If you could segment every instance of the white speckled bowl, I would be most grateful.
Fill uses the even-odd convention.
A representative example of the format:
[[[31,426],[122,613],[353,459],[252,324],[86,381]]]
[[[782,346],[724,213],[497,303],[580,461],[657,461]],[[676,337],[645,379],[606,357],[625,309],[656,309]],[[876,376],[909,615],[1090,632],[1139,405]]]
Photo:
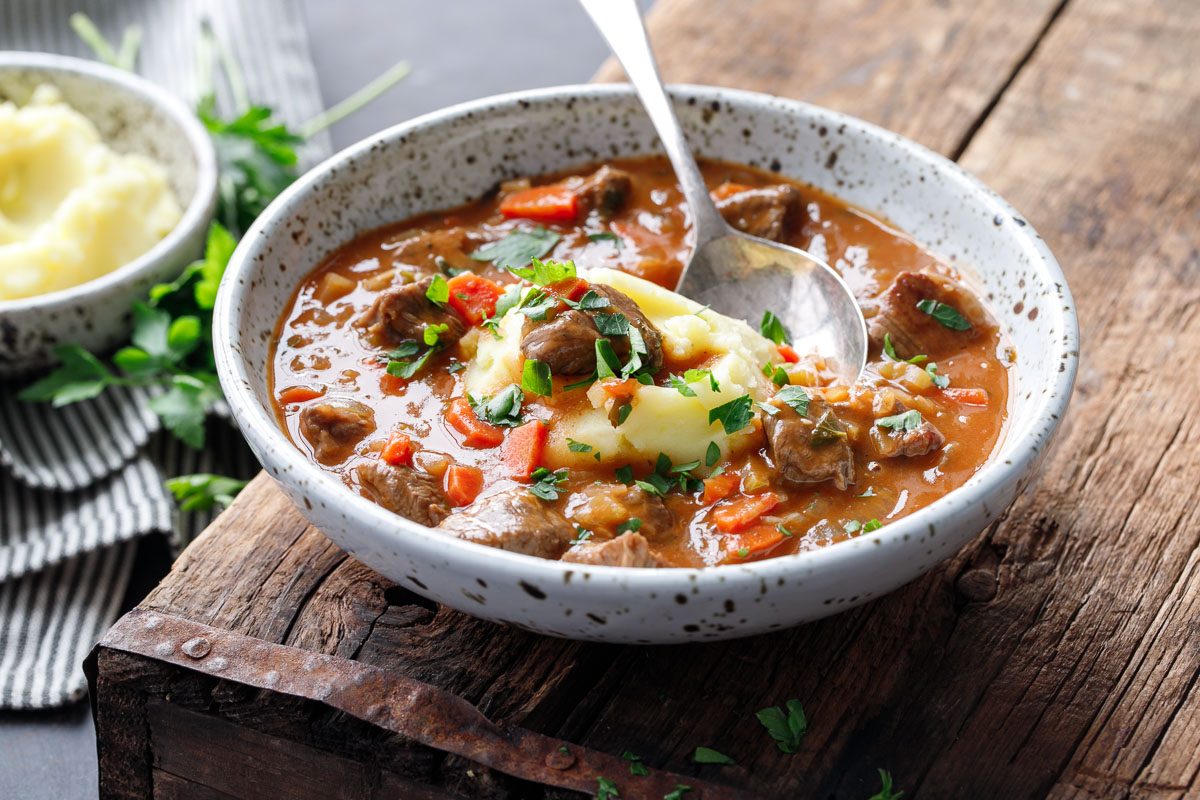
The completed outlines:
[[[98,353],[123,341],[129,334],[131,302],[143,298],[152,284],[172,280],[202,252],[207,229],[215,208],[217,176],[216,159],[211,140],[195,115],[181,102],[152,82],[97,62],[49,54],[0,51],[0,100],[11,100],[23,106],[37,86],[46,83],[56,86],[66,102],[96,125],[106,143],[118,152],[143,154],[163,165],[184,214],[172,232],[142,256],[103,276],[79,286],[26,299],[0,301],[0,378],[31,371],[53,362],[53,347],[63,343],[81,343]]]
[[[892,133],[835,112],[771,96],[705,87],[674,87],[682,123],[697,150],[705,156],[758,165],[800,179],[885,216],[971,275],[1013,337],[1017,353],[1007,436],[992,460],[959,489],[928,507],[868,535],[813,552],[709,569],[642,569],[584,566],[523,556],[457,540],[393,515],[356,494],[311,462],[281,432],[271,411],[266,379],[271,331],[299,281],[328,253],[361,232],[427,210],[453,206],[478,196],[503,179],[554,170],[592,160],[656,151],[656,137],[628,86],[567,86],[492,98],[440,111],[389,129],[333,157],[300,179],[261,216],[234,254],[219,294],[214,331],[221,380],[235,416],[260,460],[306,517],[357,558],[414,591],[474,615],[552,635],[615,642],[659,643],[731,638],[782,628],[838,612],[894,590],[955,552],[1001,513],[1029,481],[1067,405],[1077,367],[1077,324],[1062,272],[1038,235],[1007,203],[953,163]]]

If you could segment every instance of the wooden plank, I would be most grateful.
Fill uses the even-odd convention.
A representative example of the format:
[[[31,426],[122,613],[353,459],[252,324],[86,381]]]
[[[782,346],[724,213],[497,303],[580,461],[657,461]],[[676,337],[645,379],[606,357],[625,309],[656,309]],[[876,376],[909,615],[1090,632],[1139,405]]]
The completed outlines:
[[[975,0],[971,2],[939,2],[935,0],[848,0],[798,3],[793,0],[656,0],[646,24],[665,80],[672,82],[705,84],[760,91],[811,102],[880,124],[944,154],[957,154],[1061,6],[1064,0]],[[597,73],[597,80],[625,80],[620,67],[612,59]]]

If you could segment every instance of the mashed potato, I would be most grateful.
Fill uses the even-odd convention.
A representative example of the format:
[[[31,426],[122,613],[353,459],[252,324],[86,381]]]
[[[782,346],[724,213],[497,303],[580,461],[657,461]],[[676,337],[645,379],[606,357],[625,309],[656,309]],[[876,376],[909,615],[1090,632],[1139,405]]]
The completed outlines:
[[[61,101],[55,88],[44,86],[37,89],[30,103],[20,109],[11,103],[0,103],[0,300],[18,299],[68,288],[104,275],[145,253],[178,223],[181,209],[168,185],[165,169],[142,155],[120,155],[106,147],[93,123]]]
[[[720,391],[713,391],[707,378],[689,384],[696,396],[686,397],[675,388],[639,385],[634,392],[626,422],[615,428],[609,420],[602,391],[588,391],[589,406],[551,429],[544,462],[552,468],[596,465],[593,455],[599,452],[601,464],[653,459],[664,452],[675,464],[704,459],[710,441],[721,447],[723,459],[748,444],[756,429],[752,426],[728,436],[719,423],[708,424],[708,410],[747,394],[760,402],[768,396],[769,383],[762,371],[762,365],[778,357],[774,345],[741,321],[704,309],[689,299],[637,277],[609,269],[580,270],[580,276],[591,282],[609,285],[631,297],[663,335],[663,349],[669,363],[693,365],[703,363],[717,381]],[[464,374],[466,390],[476,396],[492,395],[510,383],[520,383],[523,360],[519,349],[524,316],[511,310],[499,324],[500,340],[486,334],[480,339],[476,356]],[[569,451],[567,438],[592,445],[593,451],[578,453]]]

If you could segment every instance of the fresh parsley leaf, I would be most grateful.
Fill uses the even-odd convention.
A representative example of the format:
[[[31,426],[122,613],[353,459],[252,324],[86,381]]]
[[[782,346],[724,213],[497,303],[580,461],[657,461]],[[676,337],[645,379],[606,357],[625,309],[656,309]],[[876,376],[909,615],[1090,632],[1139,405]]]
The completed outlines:
[[[923,421],[922,414],[918,411],[913,409],[898,414],[885,417],[875,420],[875,424],[880,427],[889,428],[894,431],[901,432],[913,431],[920,427]]]
[[[622,425],[627,419],[632,409],[631,403],[625,403],[618,408],[618,413],[617,426]]]
[[[893,779],[889,772],[879,767],[878,771],[881,783],[881,790],[867,800],[899,800],[903,795],[904,791],[893,792]]]
[[[880,529],[883,525],[877,518],[874,518],[863,524],[862,531],[864,533],[868,533]]]
[[[568,543],[572,545],[577,545],[586,542],[594,536],[593,532],[578,525],[576,525],[576,537]]]
[[[673,482],[656,473],[652,473],[643,480],[635,480],[634,484],[649,493],[662,497],[669,491],[673,484]]]
[[[208,408],[222,397],[216,376],[203,378],[187,375],[178,375],[173,379],[171,387],[166,393],[153,398],[149,402],[149,406],[161,419],[165,427],[185,443],[195,449],[202,449],[205,436],[205,420]]]
[[[772,364],[768,362],[767,367],[771,371],[766,373],[775,385],[782,387],[788,386],[790,382],[789,376],[782,366]]]
[[[776,393],[775,397],[796,411],[800,416],[807,416],[810,402],[810,397],[806,391],[800,386],[789,385],[783,387]]]
[[[744,558],[748,557],[750,550],[744,547],[737,550],[736,553],[740,558]]]
[[[588,289],[582,297],[575,303],[574,307],[583,310],[595,310],[609,307],[611,304],[608,298],[601,296],[592,289]]]
[[[520,300],[516,306],[516,310],[533,320],[545,320],[548,313],[558,304],[558,299],[550,296],[544,291],[529,286],[522,294]]]
[[[598,313],[592,316],[599,332],[605,336],[622,336],[629,335],[630,329],[630,324],[628,318],[624,314],[618,313]]]
[[[961,331],[971,329],[971,323],[959,313],[957,309],[947,304],[931,299],[923,299],[915,305],[922,312],[931,316],[938,322],[948,329]]]
[[[531,231],[514,231],[504,238],[484,245],[469,256],[476,261],[491,261],[497,268],[511,270],[522,277],[527,277],[521,274],[525,267],[552,250],[562,237],[558,234],[548,230],[541,225]],[[528,270],[528,277],[532,278],[534,271]]]
[[[600,776],[597,777],[599,788],[594,800],[609,800],[612,798],[619,798],[620,796],[616,786],[610,779]]]
[[[639,518],[633,517],[626,521],[619,524],[616,528],[617,535],[627,532],[635,532],[639,530],[643,523]]]
[[[402,361],[389,361],[386,368],[387,374],[405,379],[410,379],[425,366],[433,352],[433,348],[428,348],[419,359],[410,362]]]
[[[553,386],[549,365],[534,359],[527,359],[523,366],[521,387],[540,396],[552,396]]]
[[[631,774],[639,776],[644,776],[649,774],[648,770],[642,762],[641,757],[627,750],[622,753],[622,758],[631,762],[630,767]]]
[[[857,520],[850,520],[843,525],[844,531],[848,534],[854,534],[858,532],[863,528],[862,523]]]
[[[793,755],[798,749],[800,739],[805,735],[807,726],[806,718],[800,700],[789,700],[786,704],[786,713],[778,705],[760,710],[756,715],[760,723],[764,726],[771,737],[775,740],[780,751]]]
[[[563,391],[568,391],[587,387],[594,383],[598,378],[598,374],[594,372],[589,376],[579,381],[563,385]]]
[[[609,340],[601,338],[596,340],[595,344],[598,378],[616,378],[621,371],[620,362],[615,353]]]
[[[710,467],[715,464],[721,455],[721,448],[714,442],[710,442],[707,448],[705,458],[705,465]]]
[[[178,502],[181,511],[202,511],[210,509],[215,505],[228,506],[236,495],[249,482],[213,474],[192,474],[171,478],[165,481],[165,485]]]
[[[773,406],[754,401],[754,406],[769,416],[773,417],[778,415],[781,411],[779,409]]]
[[[668,475],[672,468],[672,463],[670,458],[664,453],[660,452],[656,459],[654,472],[660,475]]]
[[[614,469],[614,475],[618,481],[628,485],[633,482],[632,471],[631,465],[625,465],[625,466]]]
[[[515,427],[522,424],[521,409],[524,397],[521,387],[514,383],[509,385],[492,397],[485,397],[481,400],[477,401],[468,394],[467,399],[472,408],[480,419],[491,424],[506,427]]]
[[[671,468],[672,473],[680,474],[687,473],[694,469],[699,468],[701,461],[699,460],[692,461],[677,465]]]
[[[623,249],[623,240],[614,233],[608,232],[599,232],[586,235],[590,242],[611,241],[613,242],[617,250]]]
[[[566,469],[562,469],[552,472],[544,467],[538,467],[531,475],[532,482],[529,489],[532,494],[542,499],[553,500],[557,499],[561,490],[557,487],[567,480],[568,474]]]
[[[694,763],[731,765],[736,763],[734,759],[708,747],[701,746],[696,748],[693,758]]]
[[[576,269],[573,261],[561,262],[548,261],[544,262],[535,256],[531,260],[532,268],[509,268],[513,273],[532,282],[538,286],[546,286],[559,281],[576,276]]]
[[[447,331],[449,327],[448,323],[439,323],[441,324],[426,325],[423,330],[422,337],[425,344],[430,347],[438,346],[440,334]]]
[[[720,421],[726,434],[732,434],[747,426],[753,418],[752,398],[748,395],[744,395],[710,410],[708,420],[710,425],[715,422]]]
[[[434,274],[431,283],[426,292],[426,297],[433,303],[438,306],[444,306],[449,298],[449,289],[447,281],[439,274]]]
[[[67,344],[54,348],[61,365],[48,376],[25,388],[19,395],[20,400],[33,402],[50,401],[56,408],[97,396],[108,386],[120,381],[96,357],[79,346]]]
[[[465,369],[467,367],[463,362],[456,361],[448,365],[446,369],[447,373],[452,374],[456,373]]]
[[[777,530],[783,534],[784,536],[791,537],[794,535],[790,530],[781,523],[777,524]]]
[[[388,358],[392,360],[400,360],[410,358],[420,352],[420,346],[415,340],[405,340],[395,349],[387,354]]]
[[[715,377],[711,371],[707,369],[687,369],[683,376],[684,381],[690,384],[695,383],[707,378],[711,389],[715,392],[720,391],[718,383]]]
[[[634,326],[630,326],[627,333],[628,338],[630,345],[630,358],[621,371],[622,376],[628,377],[636,373],[642,368],[643,364],[641,356],[648,353],[644,340],[639,329]]]
[[[790,334],[779,318],[770,310],[766,310],[760,322],[760,331],[763,336],[771,340],[777,345],[784,344],[791,344],[792,340]]]
[[[676,784],[674,790],[664,795],[662,800],[684,800],[683,793],[691,791],[691,787],[686,785],[680,785]]]
[[[686,397],[697,397],[696,393],[687,383],[684,379],[672,373],[669,377],[669,382],[672,388],[674,388],[682,395]]]
[[[940,389],[946,389],[950,384],[950,377],[942,375],[937,373],[938,367],[936,363],[931,362],[925,366],[925,370],[932,380],[935,386]]]
[[[890,333],[885,333],[883,343],[883,349],[886,356],[893,361],[901,361],[895,350],[890,338]]]
[[[569,451],[573,452],[582,453],[590,452],[594,449],[592,445],[577,441],[568,437],[567,440]]]
[[[847,434],[832,411],[827,411],[817,422],[810,437],[810,444],[814,447],[818,448],[846,438]]]

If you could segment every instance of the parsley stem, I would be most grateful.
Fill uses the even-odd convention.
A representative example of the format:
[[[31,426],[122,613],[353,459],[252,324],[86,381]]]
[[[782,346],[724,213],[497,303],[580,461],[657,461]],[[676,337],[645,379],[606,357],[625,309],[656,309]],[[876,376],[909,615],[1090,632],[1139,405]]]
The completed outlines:
[[[206,20],[205,25],[208,31],[217,56],[229,86],[236,114],[244,114],[250,107],[250,102],[244,76],[239,66],[223,43],[212,34],[210,25]]]
[[[121,68],[121,64],[115,51],[107,40],[88,16],[77,11],[70,16],[69,23],[75,32],[85,44],[89,46],[100,60],[108,65]]]
[[[130,72],[134,72],[142,39],[142,28],[137,25],[130,25],[125,29],[116,57],[116,66]]]
[[[308,139],[359,110],[373,101],[409,75],[411,68],[408,62],[401,61],[348,97],[301,125],[298,132],[302,138]]]

